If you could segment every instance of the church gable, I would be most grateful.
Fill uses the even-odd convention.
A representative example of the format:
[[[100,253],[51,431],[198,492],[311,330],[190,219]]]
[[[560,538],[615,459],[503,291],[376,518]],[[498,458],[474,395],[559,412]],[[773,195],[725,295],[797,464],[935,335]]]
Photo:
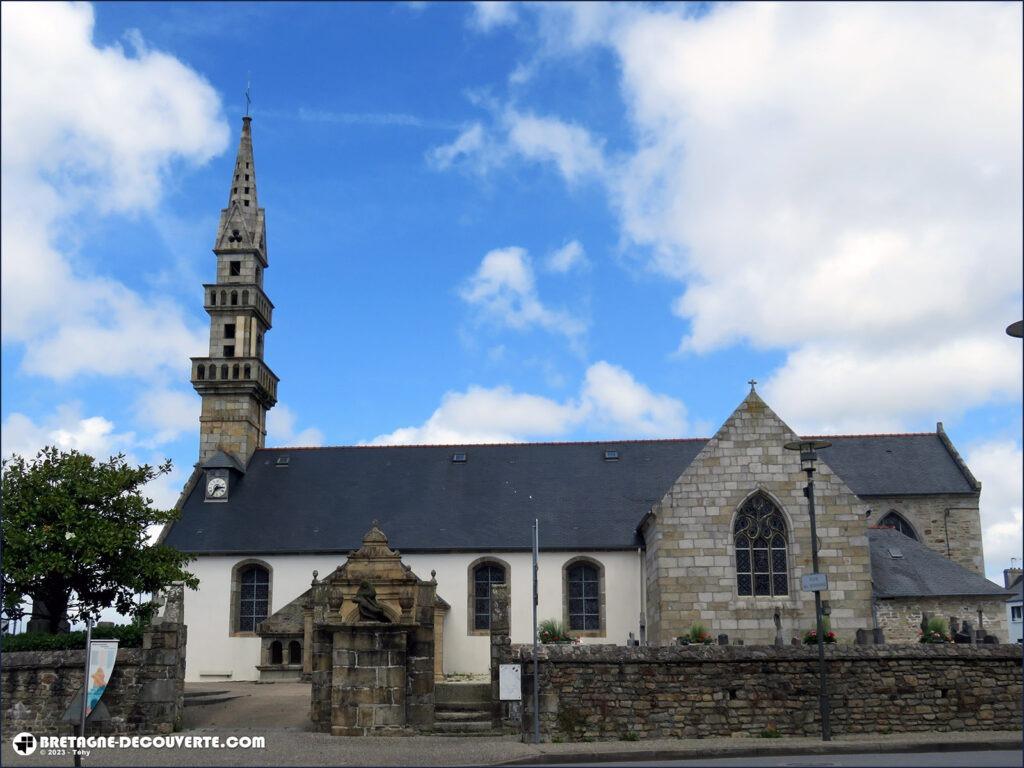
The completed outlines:
[[[647,547],[647,579],[650,638],[668,644],[698,620],[714,632],[743,630],[744,637],[763,635],[760,640],[770,643],[775,633],[774,614],[777,609],[789,635],[810,628],[813,621],[813,594],[800,592],[800,576],[811,571],[809,520],[804,488],[807,483],[796,453],[783,449],[784,443],[800,439],[752,390],[656,505],[642,527]],[[827,449],[821,452],[815,479],[821,570],[828,574],[831,591],[822,596],[834,605],[831,621],[837,632],[870,625],[870,570],[863,503],[827,465]]]

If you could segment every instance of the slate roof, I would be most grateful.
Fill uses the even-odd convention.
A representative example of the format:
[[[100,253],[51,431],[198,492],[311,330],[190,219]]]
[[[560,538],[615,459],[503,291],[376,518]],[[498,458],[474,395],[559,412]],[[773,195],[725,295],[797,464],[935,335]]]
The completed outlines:
[[[1011,585],[1009,589],[1010,595],[1006,602],[1020,602],[1024,601],[1024,577],[1018,577]]]
[[[973,486],[937,433],[922,434],[825,436],[834,445],[819,452],[820,457],[860,496],[881,495],[905,495],[951,493],[975,493]]]
[[[346,552],[357,547],[373,519],[377,519],[393,545],[403,551],[469,550],[473,551],[529,549],[533,519],[539,518],[543,549],[630,549],[642,544],[635,528],[653,504],[660,500],[708,441],[704,439],[446,446],[279,448],[256,450],[243,475],[233,474],[228,502],[205,504],[203,483],[197,483],[183,504],[182,515],[166,535],[164,543],[192,553]],[[970,484],[937,434],[830,437],[834,445],[819,454],[858,495],[972,492]],[[617,450],[619,461],[604,461],[604,450]],[[466,452],[466,463],[452,463],[454,452]],[[287,467],[277,466],[278,457],[289,457]]]
[[[893,529],[869,529],[867,533],[869,542],[872,579],[876,596],[880,598],[950,596],[1006,596],[1008,591],[943,556],[917,541]]]

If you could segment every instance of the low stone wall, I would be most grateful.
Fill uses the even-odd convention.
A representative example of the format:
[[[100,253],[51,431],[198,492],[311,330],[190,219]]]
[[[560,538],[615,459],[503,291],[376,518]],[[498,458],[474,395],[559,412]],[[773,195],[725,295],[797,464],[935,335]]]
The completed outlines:
[[[880,599],[875,603],[879,625],[883,628],[886,641],[892,643],[917,643],[919,635],[922,613],[949,621],[949,617],[957,617],[960,622],[969,621],[974,629],[979,629],[978,610],[983,610],[983,630],[994,635],[1002,642],[1008,642],[1008,633],[1005,596],[991,597],[944,597]]]
[[[146,629],[142,648],[119,649],[113,673],[101,700],[109,712],[111,720],[87,724],[87,735],[134,733],[169,733],[179,727],[183,705],[186,630],[183,625],[166,623]],[[38,735],[70,735],[77,725],[62,722],[61,718],[74,697],[82,688],[85,650],[64,651],[29,651],[4,653],[0,662],[0,693],[2,697],[3,732],[12,734],[25,731]]]
[[[542,647],[540,654],[540,730],[545,740],[699,737],[760,734],[766,729],[786,735],[817,735],[820,731],[818,696],[819,683],[816,647],[717,646],[633,647],[587,645]],[[1021,727],[1021,647],[1013,645],[981,646],[934,645],[874,646],[827,646],[832,732],[838,734],[1008,729]],[[532,735],[532,649],[527,646],[511,646],[506,660],[522,662],[524,715],[522,721],[524,739]]]

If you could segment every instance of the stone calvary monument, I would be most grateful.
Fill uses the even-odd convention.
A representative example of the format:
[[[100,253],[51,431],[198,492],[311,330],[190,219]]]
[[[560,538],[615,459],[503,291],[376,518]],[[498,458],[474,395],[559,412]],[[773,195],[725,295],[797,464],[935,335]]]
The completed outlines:
[[[392,735],[433,728],[434,716],[434,615],[437,580],[423,581],[401,561],[400,553],[389,548],[387,538],[374,521],[359,550],[351,553],[345,563],[320,581],[315,571],[308,601],[312,611],[311,718],[318,730],[341,736]]]

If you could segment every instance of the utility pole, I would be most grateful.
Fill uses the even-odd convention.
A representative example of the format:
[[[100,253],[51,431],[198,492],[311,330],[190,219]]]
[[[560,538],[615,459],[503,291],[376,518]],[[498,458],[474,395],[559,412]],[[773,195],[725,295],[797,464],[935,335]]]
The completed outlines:
[[[534,727],[533,739],[534,743],[540,743],[539,683],[540,685],[539,674],[538,612],[539,591],[538,584],[539,536],[539,520],[535,519],[533,530],[533,608],[532,612],[533,630],[533,710],[534,714],[533,721]]]

